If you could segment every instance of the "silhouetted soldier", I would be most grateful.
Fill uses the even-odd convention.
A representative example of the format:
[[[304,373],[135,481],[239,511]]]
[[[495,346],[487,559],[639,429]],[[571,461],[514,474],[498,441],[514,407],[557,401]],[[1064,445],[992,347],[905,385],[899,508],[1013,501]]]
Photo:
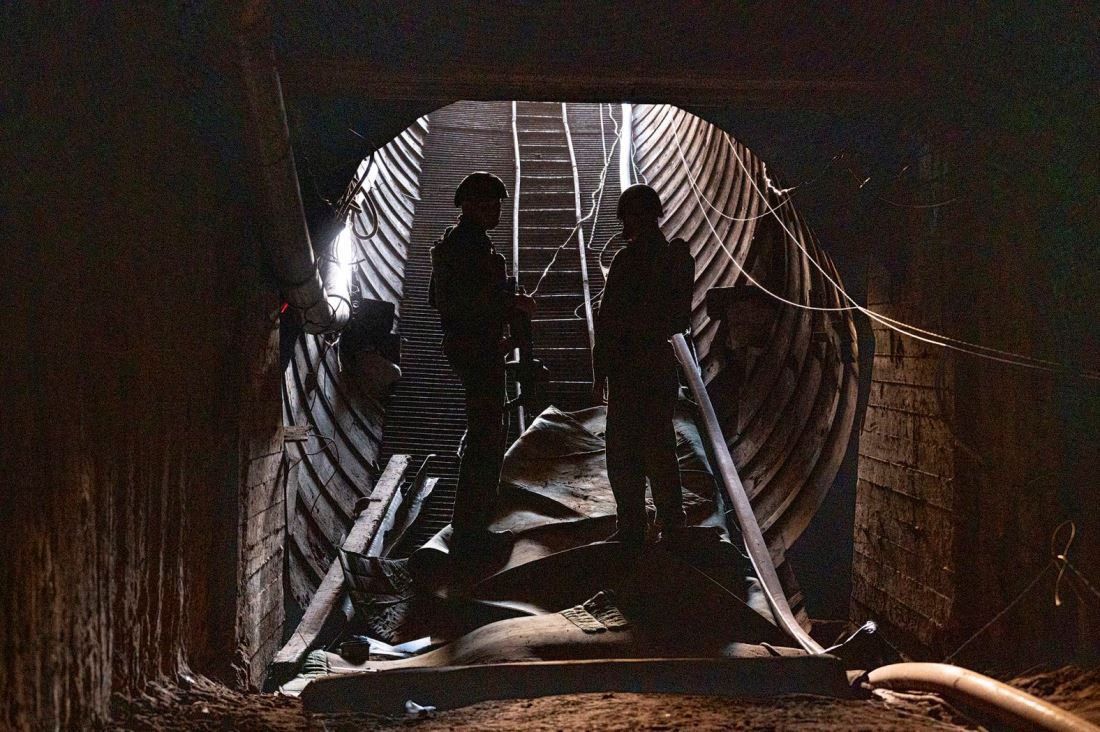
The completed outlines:
[[[504,357],[511,345],[503,338],[503,327],[516,310],[531,315],[536,307],[533,298],[515,292],[514,282],[508,279],[505,258],[496,252],[486,232],[498,226],[502,200],[508,196],[504,183],[491,173],[475,172],[466,177],[455,191],[454,204],[463,210],[456,226],[449,227],[443,237],[431,250],[432,268],[431,303],[439,311],[443,333],[442,350],[464,386],[467,426],[464,451],[461,457],[452,524],[454,551],[461,556],[485,555],[509,541],[510,534],[499,534],[488,531],[496,499],[507,432],[504,402],[506,397]]]
[[[657,224],[664,211],[659,195],[649,186],[638,184],[623,190],[616,209],[627,244],[612,260],[596,321],[595,344],[593,351],[593,396],[597,404],[607,398],[606,457],[608,476],[617,505],[617,532],[610,538],[638,546],[644,542],[647,524],[645,508],[646,478],[650,481],[658,526],[666,530],[684,525],[684,518],[673,417],[679,386],[670,336],[689,328],[694,276],[694,260],[684,240],[667,241]]]

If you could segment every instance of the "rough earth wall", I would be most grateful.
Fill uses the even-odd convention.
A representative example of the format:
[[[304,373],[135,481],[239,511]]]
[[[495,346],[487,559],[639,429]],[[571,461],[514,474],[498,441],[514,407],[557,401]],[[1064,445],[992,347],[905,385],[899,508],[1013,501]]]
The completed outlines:
[[[1098,364],[1096,226],[1088,201],[1096,180],[1094,134],[1079,126],[1086,74],[1082,73],[1081,36],[1040,16],[1027,38],[1013,36],[1013,23],[974,52],[976,64],[943,93],[960,95],[936,120],[909,120],[907,129],[924,149],[919,165],[887,192],[881,230],[888,233],[869,276],[869,301],[873,309],[916,325],[999,349],[1045,359],[1052,370],[1012,366],[919,343],[878,326],[871,403],[861,441],[853,617],[882,619],[908,651],[938,661],[966,644],[954,661],[1018,668],[1096,654],[1095,595],[1080,577],[1096,585],[1100,525],[1095,498],[1100,461],[1094,437],[1100,422],[1100,389],[1079,373]],[[1067,569],[1060,585],[1052,555],[1062,552],[1069,537],[1069,524],[1052,544],[1055,529],[1072,520],[1077,532],[1068,556],[1081,575]],[[996,75],[1014,68],[1010,83]],[[988,59],[997,59],[1002,69],[990,69]]]
[[[857,491],[852,611],[855,618],[873,617],[886,623],[908,649],[939,644],[951,619],[957,572],[953,550],[956,545],[955,470],[953,427],[955,397],[953,353],[899,334],[884,323],[871,321],[876,344],[869,401],[860,440]],[[942,219],[953,211],[932,213],[935,209],[908,208],[884,211],[890,236],[869,272],[867,305],[875,313],[939,332],[953,332],[955,322],[945,315],[944,255],[955,243]],[[911,187],[922,191],[905,200],[927,196],[933,170],[942,167],[942,159],[927,152],[911,180]],[[932,196],[942,194],[942,185],[936,185]]]
[[[4,175],[8,219],[4,324],[2,458],[4,560],[0,562],[1,726],[12,729],[85,727],[106,721],[111,693],[131,694],[149,681],[185,668],[233,682],[238,589],[238,544],[244,518],[238,508],[237,481],[261,448],[271,424],[241,423],[242,410],[262,400],[255,389],[272,343],[274,303],[242,295],[264,290],[250,227],[227,192],[228,168],[196,124],[195,100],[204,82],[188,69],[177,11],[165,8],[81,10],[78,18],[6,9],[3,46],[18,60],[4,89],[14,145]],[[262,644],[263,621],[245,618],[240,625]],[[263,485],[265,469],[252,466],[258,474],[248,485]]]

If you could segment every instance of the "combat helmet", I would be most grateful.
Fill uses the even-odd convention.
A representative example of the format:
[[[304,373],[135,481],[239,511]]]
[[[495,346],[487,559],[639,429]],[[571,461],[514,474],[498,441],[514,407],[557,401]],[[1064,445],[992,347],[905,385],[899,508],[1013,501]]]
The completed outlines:
[[[456,188],[454,198],[455,207],[461,207],[465,200],[480,198],[495,198],[504,199],[508,198],[507,188],[500,178],[488,172],[478,171],[467,175]]]
[[[651,215],[655,218],[660,218],[663,214],[663,205],[659,195],[653,188],[648,185],[639,183],[630,186],[621,193],[618,201],[616,215],[621,220],[625,211],[646,215]]]

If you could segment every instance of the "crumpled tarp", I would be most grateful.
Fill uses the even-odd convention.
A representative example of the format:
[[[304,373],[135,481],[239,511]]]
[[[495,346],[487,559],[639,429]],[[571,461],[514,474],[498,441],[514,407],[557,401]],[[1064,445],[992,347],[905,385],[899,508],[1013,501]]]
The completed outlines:
[[[607,478],[604,439],[606,411],[602,406],[568,414],[551,406],[539,415],[505,454],[498,507],[491,529],[510,530],[517,536],[510,555],[480,568],[481,578],[510,570],[552,554],[606,539],[615,529],[615,501]],[[687,523],[692,526],[711,527],[728,540],[724,523],[716,503],[715,485],[699,434],[691,415],[692,404],[681,400],[674,417]],[[447,559],[450,532],[448,527],[413,555],[411,570],[418,581],[430,586],[449,571]],[[652,501],[647,497],[647,510],[653,514]]]
[[[505,454],[498,509],[491,529],[512,531],[516,539],[510,551],[484,561],[458,562],[449,557],[450,527],[443,530],[410,558],[408,567],[415,590],[407,617],[397,624],[390,615],[370,628],[386,631],[385,641],[396,643],[424,636],[453,639],[451,643],[402,660],[365,661],[329,654],[330,673],[463,664],[556,659],[744,656],[771,653],[758,643],[783,644],[783,636],[773,625],[762,598],[751,591],[748,560],[728,536],[701,439],[692,417],[693,404],[681,399],[674,418],[688,527],[637,553],[620,543],[604,541],[615,528],[615,502],[607,479],[603,437],[606,411],[601,407],[568,414],[551,407],[539,416]],[[384,583],[387,594],[405,598],[403,582]],[[372,598],[360,597],[359,607],[372,607]]]
[[[602,406],[568,414],[551,406],[538,416],[505,454],[498,507],[491,529],[514,532],[515,540],[509,552],[474,563],[455,563],[449,555],[450,527],[443,530],[410,558],[410,572],[422,595],[443,600],[443,617],[456,622],[409,627],[408,634],[448,634],[452,637],[493,621],[560,611],[582,604],[601,591],[617,589],[630,577],[638,577],[638,560],[617,543],[603,542],[615,529],[616,504],[607,478],[604,435],[607,410]],[[695,426],[692,402],[680,400],[673,418],[688,529],[657,545],[768,619],[767,605],[747,577],[752,570],[739,545],[730,541],[700,434]],[[634,587],[645,587],[645,579],[634,579]],[[647,499],[648,511],[653,514],[652,502]]]

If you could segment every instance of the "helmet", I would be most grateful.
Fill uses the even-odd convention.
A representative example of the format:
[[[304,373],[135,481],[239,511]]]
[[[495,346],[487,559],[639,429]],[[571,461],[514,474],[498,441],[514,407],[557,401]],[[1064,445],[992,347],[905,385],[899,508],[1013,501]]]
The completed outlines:
[[[634,184],[625,189],[619,197],[617,208],[617,217],[622,219],[624,212],[628,212],[651,215],[655,218],[660,218],[663,214],[663,205],[659,195],[652,187],[644,184]]]
[[[459,208],[467,199],[482,198],[496,198],[503,199],[508,198],[507,188],[500,178],[488,172],[479,171],[467,175],[457,187],[454,196],[454,205]]]

